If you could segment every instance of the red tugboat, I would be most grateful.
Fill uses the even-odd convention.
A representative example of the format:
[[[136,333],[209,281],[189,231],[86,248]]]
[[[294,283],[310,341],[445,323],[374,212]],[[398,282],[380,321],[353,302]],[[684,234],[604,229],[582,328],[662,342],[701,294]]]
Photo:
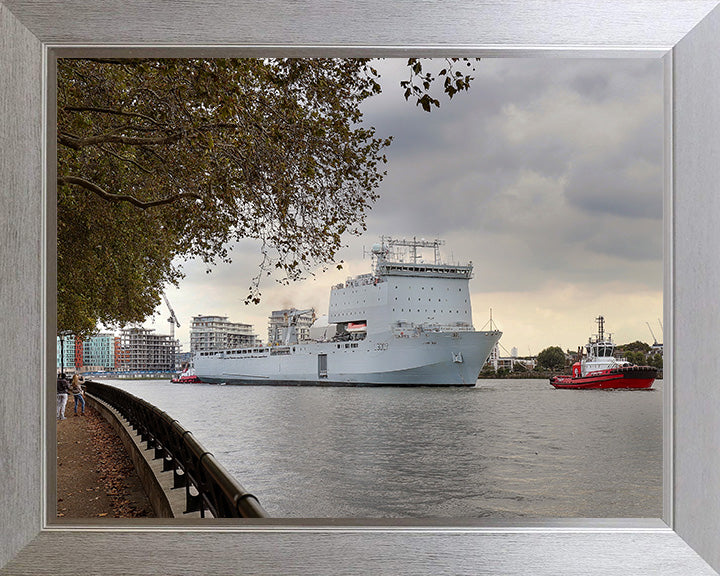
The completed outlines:
[[[195,373],[194,369],[189,366],[185,366],[181,374],[178,376],[171,378],[171,383],[202,383],[202,381]]]
[[[572,389],[646,389],[651,387],[657,375],[657,368],[649,366],[642,366],[632,365],[624,359],[613,357],[615,345],[612,341],[612,336],[604,333],[604,318],[601,316],[596,319],[598,323],[598,334],[591,337],[585,347],[588,354],[572,365],[572,375],[553,376],[549,381],[555,388]]]

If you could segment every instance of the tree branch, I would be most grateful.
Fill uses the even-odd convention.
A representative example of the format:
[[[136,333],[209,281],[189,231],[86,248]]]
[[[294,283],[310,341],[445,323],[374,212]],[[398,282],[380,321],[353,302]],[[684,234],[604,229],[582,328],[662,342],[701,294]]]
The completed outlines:
[[[152,201],[144,202],[130,195],[118,194],[109,193],[102,188],[91,182],[82,178],[74,176],[59,176],[57,179],[58,184],[73,184],[81,187],[94,193],[105,200],[113,202],[121,202],[126,201],[144,210],[148,208],[172,203],[183,198],[193,198],[203,200],[200,195],[192,193],[181,193],[161,199]]]
[[[145,62],[145,59],[137,58],[125,58],[121,59],[103,58],[83,58],[82,60],[94,62],[104,64],[118,64],[122,65],[135,64],[141,64]]]
[[[161,124],[153,118],[143,114],[130,112],[126,112],[109,108],[85,106],[65,106],[62,110],[81,112],[95,112],[116,115],[140,118],[148,121],[156,125],[160,126]]]
[[[166,159],[156,151],[151,148],[144,146],[141,145],[139,148],[145,152],[157,158],[163,165],[167,165],[168,163]]]
[[[99,149],[113,156],[122,162],[126,162],[131,163],[144,172],[151,175],[155,172],[143,166],[133,159],[124,157],[116,153],[112,150],[103,146],[98,146]]]
[[[74,137],[66,133],[58,133],[58,140],[59,143],[77,150],[87,146],[93,146],[98,144],[111,143],[117,143],[131,145],[159,145],[168,144],[176,142],[181,139],[181,134],[177,133],[162,137],[146,138],[107,134],[86,137],[82,138]]]

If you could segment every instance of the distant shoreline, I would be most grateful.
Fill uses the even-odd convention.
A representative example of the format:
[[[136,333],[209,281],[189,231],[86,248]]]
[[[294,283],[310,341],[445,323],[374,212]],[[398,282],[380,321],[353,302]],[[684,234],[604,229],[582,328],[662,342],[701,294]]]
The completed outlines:
[[[559,374],[557,373],[531,371],[533,372],[510,372],[504,373],[486,372],[482,372],[478,377],[479,380],[490,379],[548,379],[553,376]]]
[[[483,372],[478,376],[478,380],[493,379],[534,379],[549,380],[551,377],[570,373],[569,367],[567,371],[549,372],[551,371],[543,372],[534,371],[526,372],[509,372],[505,373]],[[663,380],[663,375],[662,371],[659,371],[656,380]]]

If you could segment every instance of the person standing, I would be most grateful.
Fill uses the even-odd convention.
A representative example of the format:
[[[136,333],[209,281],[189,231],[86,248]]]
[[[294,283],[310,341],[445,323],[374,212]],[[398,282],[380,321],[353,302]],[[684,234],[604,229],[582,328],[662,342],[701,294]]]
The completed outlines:
[[[57,379],[57,420],[62,420],[66,419],[65,414],[65,410],[68,398],[69,386],[65,373],[60,373]]]
[[[74,413],[76,417],[78,413],[78,404],[82,405],[81,406],[81,415],[84,415],[85,405],[84,393],[81,382],[81,377],[78,376],[78,374],[74,374],[70,388],[70,392],[72,392],[74,399]]]

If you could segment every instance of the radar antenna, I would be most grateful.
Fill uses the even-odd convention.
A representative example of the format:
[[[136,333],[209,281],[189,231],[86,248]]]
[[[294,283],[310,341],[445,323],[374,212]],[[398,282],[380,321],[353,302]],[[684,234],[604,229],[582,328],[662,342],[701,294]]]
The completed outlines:
[[[436,239],[432,240],[418,239],[416,236],[411,239],[397,239],[387,236],[382,236],[381,239],[383,246],[387,245],[389,249],[393,247],[404,247],[409,248],[409,255],[413,264],[417,264],[420,256],[417,248],[433,248],[434,254],[434,264],[440,264],[440,258],[439,247],[444,244],[444,240]]]

